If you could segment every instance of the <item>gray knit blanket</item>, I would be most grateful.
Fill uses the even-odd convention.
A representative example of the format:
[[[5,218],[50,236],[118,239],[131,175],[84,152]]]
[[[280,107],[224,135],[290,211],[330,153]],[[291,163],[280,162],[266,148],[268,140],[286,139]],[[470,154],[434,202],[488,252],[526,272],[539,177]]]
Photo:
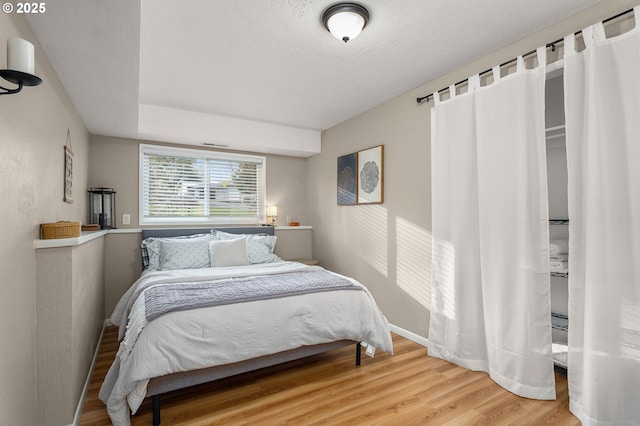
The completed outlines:
[[[148,322],[164,314],[169,312],[271,299],[320,292],[340,290],[360,290],[364,289],[345,278],[324,270],[299,272],[275,275],[227,279],[205,282],[195,282],[161,285],[148,288],[144,291],[145,303],[145,317]]]

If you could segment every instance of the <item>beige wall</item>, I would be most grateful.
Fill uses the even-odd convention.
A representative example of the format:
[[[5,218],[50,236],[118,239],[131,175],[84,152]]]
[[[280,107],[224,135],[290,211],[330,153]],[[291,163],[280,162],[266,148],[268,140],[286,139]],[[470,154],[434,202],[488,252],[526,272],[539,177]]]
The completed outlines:
[[[391,323],[423,336],[427,336],[430,298],[430,231],[431,227],[430,176],[430,111],[432,103],[416,104],[416,98],[448,86],[545,44],[637,5],[638,1],[610,0],[606,1],[534,35],[501,49],[493,54],[458,69],[324,132],[322,136],[322,153],[310,158],[308,183],[310,222],[314,226],[313,253],[324,266],[357,278],[369,288]],[[377,206],[336,206],[336,157],[379,144],[385,144],[385,203]]]
[[[428,108],[416,107],[414,98],[399,97],[362,115],[322,133],[322,154],[310,158],[308,188],[314,229],[313,254],[324,267],[354,277],[368,287],[388,319],[397,326],[425,335],[426,331],[430,266],[430,193],[429,178],[430,162]],[[384,143],[384,203],[379,205],[336,206],[336,160],[338,156]]]
[[[105,317],[110,317],[119,299],[135,281],[140,276],[142,269],[142,265],[140,248],[141,234],[138,232],[134,233],[122,233],[108,234],[106,238],[105,247],[105,288],[104,309]]]
[[[275,254],[285,260],[309,260],[313,258],[312,247],[313,229],[293,228],[286,229],[286,228],[279,229],[275,228],[275,234],[277,238],[276,245]]]
[[[37,249],[37,284],[38,402],[38,425],[59,425],[71,423],[86,379],[104,321],[104,238],[102,237],[78,246],[41,249]]]
[[[0,241],[0,289],[0,334],[3,342],[0,346],[0,424],[36,425],[41,423],[39,419],[38,378],[50,373],[56,366],[39,366],[37,359],[37,267],[34,241],[38,236],[40,223],[62,220],[83,220],[86,215],[86,187],[89,152],[89,137],[75,109],[47,60],[28,24],[21,15],[1,13],[0,18],[0,69],[5,67],[6,37],[20,37],[35,43],[36,73],[44,81],[41,86],[24,88],[21,93],[0,96],[0,182],[2,198],[0,205],[0,219],[2,234]],[[63,203],[63,177],[64,169],[63,150],[68,127],[71,133],[74,156],[74,203]],[[97,340],[97,336],[81,336],[73,342],[87,351]],[[64,421],[69,422],[73,415],[73,410],[65,415]],[[12,86],[3,80],[1,86]],[[64,389],[76,395],[75,389]],[[83,309],[79,316],[86,315]]]

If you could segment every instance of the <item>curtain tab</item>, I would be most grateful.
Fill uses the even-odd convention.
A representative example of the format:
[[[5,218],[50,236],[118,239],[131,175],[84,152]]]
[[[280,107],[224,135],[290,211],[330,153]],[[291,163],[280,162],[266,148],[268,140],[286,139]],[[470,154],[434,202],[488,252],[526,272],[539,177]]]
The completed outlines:
[[[456,88],[455,84],[449,86],[449,93],[450,99],[453,99],[456,95]]]
[[[516,64],[517,64],[516,68],[516,72],[520,72],[524,70],[525,68],[524,63],[524,59],[522,55],[519,55],[516,60]]]
[[[564,37],[564,57],[572,55],[576,53],[575,44],[575,35],[572,33]]]
[[[434,105],[439,105],[440,103],[440,96],[439,91],[437,91],[432,94],[432,97],[434,101]]]
[[[538,67],[543,66],[541,67],[546,67],[547,61],[547,50],[546,46],[542,46],[538,48],[537,47],[536,52],[538,63]]]
[[[585,48],[590,48],[593,44],[593,26],[585,27],[582,31],[583,40],[585,45]]]
[[[605,36],[604,26],[603,22],[599,22],[593,25],[593,35],[594,41],[598,42],[606,40],[606,34]]]
[[[480,78],[479,74],[476,74],[468,78],[468,93],[471,93],[480,87]]]
[[[492,68],[493,77],[493,81],[494,83],[499,81],[500,79],[500,66],[498,65]]]

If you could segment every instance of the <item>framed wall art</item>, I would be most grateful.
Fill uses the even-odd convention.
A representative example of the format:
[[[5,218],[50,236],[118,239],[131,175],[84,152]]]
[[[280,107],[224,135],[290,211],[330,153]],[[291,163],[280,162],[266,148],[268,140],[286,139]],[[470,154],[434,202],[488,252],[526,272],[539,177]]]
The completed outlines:
[[[70,133],[68,129],[67,134],[67,142],[64,148],[64,195],[63,199],[65,202],[72,203],[73,201],[73,196],[72,192],[73,186],[73,153],[71,147]]]
[[[357,202],[357,153],[352,153],[338,157],[337,168],[337,201],[338,205],[355,205]]]
[[[368,204],[383,203],[384,199],[384,145],[374,147],[357,152],[357,165],[358,169],[357,180],[357,204]]]

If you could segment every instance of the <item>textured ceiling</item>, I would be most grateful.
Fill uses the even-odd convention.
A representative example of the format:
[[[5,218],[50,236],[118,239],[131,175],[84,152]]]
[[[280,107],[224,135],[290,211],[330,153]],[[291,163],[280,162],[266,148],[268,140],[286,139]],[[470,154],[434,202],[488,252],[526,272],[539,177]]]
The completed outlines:
[[[444,0],[362,0],[372,17],[361,36],[345,44],[329,35],[319,18],[333,0],[141,0],[58,0],[48,6],[46,14],[28,17],[33,29],[90,132],[96,134],[196,144],[211,142],[232,148],[306,156],[320,151],[319,132],[359,114],[379,104],[539,30],[598,2],[594,0]]]

